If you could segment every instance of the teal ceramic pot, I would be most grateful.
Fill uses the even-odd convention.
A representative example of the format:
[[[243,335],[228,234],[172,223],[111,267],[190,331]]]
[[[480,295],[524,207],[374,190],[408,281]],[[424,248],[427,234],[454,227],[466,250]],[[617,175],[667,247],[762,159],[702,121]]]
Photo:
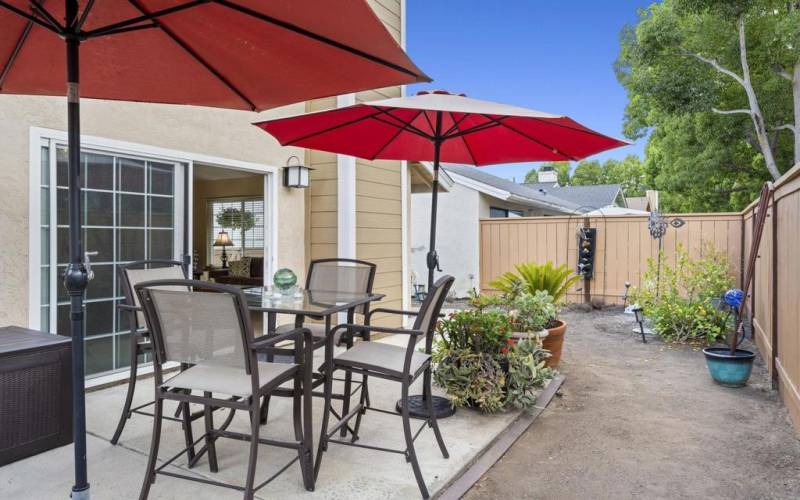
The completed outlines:
[[[726,387],[742,387],[746,385],[751,373],[753,362],[756,356],[753,352],[745,350],[737,349],[735,355],[731,355],[729,348],[707,348],[703,350],[709,371],[714,381]]]
[[[273,279],[274,286],[285,295],[297,284],[297,277],[293,271],[287,268],[282,268],[275,272]]]

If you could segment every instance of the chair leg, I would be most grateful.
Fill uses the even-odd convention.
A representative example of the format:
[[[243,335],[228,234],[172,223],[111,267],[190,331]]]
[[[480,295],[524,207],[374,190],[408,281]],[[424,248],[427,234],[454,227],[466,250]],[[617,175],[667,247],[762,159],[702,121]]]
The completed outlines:
[[[324,394],[325,392],[324,405],[320,437],[320,441],[318,445],[317,454],[314,467],[314,478],[316,479],[318,476],[321,464],[323,453],[327,450],[329,417],[331,412],[332,396],[331,398],[333,370],[330,368],[326,368],[326,378],[324,384]],[[332,363],[326,366],[330,367]]]
[[[266,394],[263,399],[260,409],[260,424],[265,425],[268,420],[269,407],[270,401],[270,396]]]
[[[352,385],[352,374],[349,370],[345,372],[345,378],[343,394],[342,415],[343,417],[349,413],[350,409]],[[347,437],[348,427],[349,426],[345,425],[340,428],[340,437]],[[349,335],[347,339],[346,346],[347,350],[353,348],[353,342],[352,335]]]
[[[192,427],[191,410],[188,403],[180,403],[179,406],[180,407],[182,424],[187,451],[187,459],[190,465],[194,462],[195,456],[195,450],[192,444],[194,441]],[[191,391],[186,391],[187,395]]]
[[[436,414],[433,407],[433,401],[432,396],[430,366],[425,371],[423,382],[424,384],[423,391],[424,397],[427,402],[427,406],[429,417],[428,423],[432,427],[440,450],[444,458],[449,458],[449,455],[438,425]]]
[[[311,456],[311,449],[312,433],[310,423],[311,418],[310,411],[311,400],[310,389],[306,389],[306,383],[299,374],[295,377],[293,397],[293,419],[295,438],[302,445],[298,450],[298,457],[303,481],[305,488],[309,491],[314,491],[313,468],[313,464]]]
[[[253,397],[249,414],[251,423],[250,451],[244,493],[244,500],[252,500],[254,497],[254,486],[255,476],[258,454],[260,423],[260,414],[259,401],[257,397]]]
[[[121,416],[114,434],[110,442],[113,446],[117,444],[123,430],[127,421],[131,416],[130,410],[132,403],[136,383],[138,368],[138,359],[139,349],[137,339],[135,334],[131,334],[131,341],[130,372],[125,403],[123,409]]]
[[[163,403],[163,399],[157,397],[154,406],[154,411],[153,428],[151,440],[151,446],[145,476],[139,496],[139,500],[147,500],[150,488],[155,481],[155,471],[160,441],[162,420]]]
[[[422,497],[426,499],[430,497],[423,479],[415,451],[408,407],[408,401],[409,381],[407,380],[402,383],[402,415],[403,427],[406,444],[406,450],[407,460],[411,463],[413,471],[421,493]]]
[[[206,436],[205,440],[206,444],[210,471],[214,473],[218,472],[218,464],[216,450],[215,446],[216,436],[213,435],[214,431],[213,416],[214,407],[206,405],[204,408],[204,414],[205,432]],[[204,392],[204,397],[210,399],[213,395],[209,392]]]

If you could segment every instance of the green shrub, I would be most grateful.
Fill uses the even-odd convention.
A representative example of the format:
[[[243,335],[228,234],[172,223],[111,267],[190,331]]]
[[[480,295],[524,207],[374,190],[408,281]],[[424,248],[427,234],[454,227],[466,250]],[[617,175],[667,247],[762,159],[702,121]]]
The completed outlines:
[[[533,294],[525,292],[518,294],[511,303],[512,311],[509,313],[513,323],[513,330],[523,332],[538,332],[548,327],[552,327],[556,317],[557,309],[554,303],[553,297],[546,291],[540,290]]]
[[[467,310],[453,313],[439,324],[433,350],[433,360],[436,365],[434,376],[436,383],[445,389],[455,406],[474,406],[485,412],[496,412],[509,405],[526,409],[535,403],[535,389],[541,387],[547,379],[552,378],[554,372],[544,367],[544,359],[550,355],[536,338],[522,340],[515,344],[511,338],[512,331],[510,317],[501,311],[493,310],[487,311]]]
[[[514,296],[522,292],[533,294],[541,290],[548,292],[553,297],[554,303],[561,303],[570,286],[579,280],[580,276],[574,275],[571,269],[566,265],[555,267],[551,261],[542,265],[531,262],[515,266],[517,273],[507,272],[490,282],[490,286],[502,292],[508,296]]]
[[[734,284],[726,254],[718,251],[711,246],[704,247],[703,258],[691,260],[684,248],[679,245],[676,252],[676,262],[674,266],[665,262],[662,253],[662,268],[659,280],[656,260],[648,259],[648,267],[640,288],[634,288],[631,296],[632,300],[644,308],[645,315],[651,319],[655,330],[664,340],[682,342],[700,341],[710,343],[724,339],[730,326],[730,317],[728,312],[719,309],[715,304],[726,290]]]

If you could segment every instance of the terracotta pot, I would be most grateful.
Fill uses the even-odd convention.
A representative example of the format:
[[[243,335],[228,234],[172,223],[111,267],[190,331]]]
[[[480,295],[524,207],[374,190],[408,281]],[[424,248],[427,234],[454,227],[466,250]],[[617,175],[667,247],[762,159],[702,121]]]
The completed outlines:
[[[548,335],[543,338],[543,347],[551,353],[550,357],[546,359],[546,366],[552,368],[557,368],[560,362],[565,332],[567,327],[566,323],[560,320],[556,320],[558,326],[548,329]]]

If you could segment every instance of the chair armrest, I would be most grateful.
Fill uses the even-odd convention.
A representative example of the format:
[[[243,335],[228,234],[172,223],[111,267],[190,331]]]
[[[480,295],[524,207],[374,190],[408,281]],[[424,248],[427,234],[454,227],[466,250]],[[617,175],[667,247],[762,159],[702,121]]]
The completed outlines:
[[[331,330],[331,334],[334,334],[337,330],[344,329],[349,329],[357,331],[365,331],[383,333],[404,334],[414,336],[419,336],[424,334],[423,330],[418,330],[402,328],[384,327],[369,325],[347,324],[339,324]]]
[[[369,311],[367,317],[368,321],[374,313],[383,313],[400,315],[413,316],[417,316],[421,313],[418,311],[410,311],[397,309],[385,308],[377,308]],[[445,317],[444,313],[439,313],[438,317]]]
[[[118,309],[126,311],[142,311],[141,307],[136,306],[122,303],[121,303],[117,305]]]
[[[276,334],[265,335],[257,338],[251,343],[250,348],[254,350],[266,349],[274,347],[277,344],[284,341],[292,340],[296,341],[301,340],[308,343],[312,342],[312,336],[311,331],[307,328],[297,328],[287,332]]]

